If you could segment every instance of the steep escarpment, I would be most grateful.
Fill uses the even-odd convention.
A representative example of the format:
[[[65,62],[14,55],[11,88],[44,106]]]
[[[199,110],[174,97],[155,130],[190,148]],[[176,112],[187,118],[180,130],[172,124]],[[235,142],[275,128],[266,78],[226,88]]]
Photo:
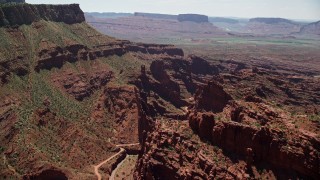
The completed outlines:
[[[161,54],[165,54],[173,56],[183,56],[183,52],[182,50],[170,45],[155,45],[150,44],[148,45],[131,43],[127,41],[116,41],[112,43],[103,44],[90,48],[87,46],[80,44],[72,44],[67,46],[63,48],[59,47],[51,47],[42,49],[39,53],[39,59],[37,64],[35,68],[38,72],[41,69],[50,69],[54,67],[62,67],[64,63],[69,62],[74,62],[79,60],[83,60],[85,61],[90,60],[94,60],[98,58],[106,57],[115,55],[120,56],[124,55],[125,53],[132,52],[136,52],[147,53],[151,55]]]
[[[199,23],[205,23],[209,22],[208,17],[208,16],[197,14],[179,14],[177,18],[178,20],[178,21],[182,22],[185,21],[189,21]]]
[[[301,29],[299,33],[304,34],[312,34],[319,35],[320,33],[320,21],[312,23],[311,23],[301,27]]]
[[[0,7],[0,27],[9,25],[9,26],[26,24],[30,24],[33,22],[41,20],[51,21],[58,22],[63,22],[69,24],[80,23],[85,21],[84,15],[78,4],[64,5],[38,5],[20,4],[15,5],[9,5]]]

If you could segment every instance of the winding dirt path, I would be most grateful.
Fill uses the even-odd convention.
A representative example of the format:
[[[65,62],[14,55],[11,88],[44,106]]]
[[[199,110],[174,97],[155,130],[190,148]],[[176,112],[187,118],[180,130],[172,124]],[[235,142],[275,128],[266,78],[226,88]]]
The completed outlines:
[[[99,165],[94,166],[94,170],[96,177],[97,175],[98,180],[101,180],[102,178],[100,172],[99,174],[99,169],[102,165],[106,163],[118,155],[125,151],[126,150],[122,147],[126,147],[138,145],[141,143],[134,143],[132,144],[122,144],[116,145],[116,147],[120,147],[120,151],[107,159],[98,164]]]
[[[125,159],[120,162],[117,166],[112,172],[110,177],[109,180],[114,180],[115,178],[116,173],[117,171],[124,162],[128,157],[128,155],[126,155]]]

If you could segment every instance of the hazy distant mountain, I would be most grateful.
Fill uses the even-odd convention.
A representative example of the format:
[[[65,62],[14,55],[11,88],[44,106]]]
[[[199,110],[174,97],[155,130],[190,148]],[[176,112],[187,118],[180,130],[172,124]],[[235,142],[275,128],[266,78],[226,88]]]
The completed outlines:
[[[138,16],[151,18],[162,19],[166,19],[177,20],[178,16],[176,15],[165,14],[151,13],[136,12],[135,11],[134,16]]]
[[[133,14],[131,13],[123,13],[107,12],[102,12],[104,13],[96,12],[86,12],[85,15],[89,15],[94,17],[103,18],[113,18],[124,17],[133,16]]]
[[[248,21],[250,22],[255,22],[269,24],[276,24],[283,23],[296,24],[292,21],[287,19],[281,18],[253,18]]]
[[[147,14],[148,19],[144,16],[135,16],[116,18],[98,18],[87,14],[86,21],[92,26],[101,32],[111,36],[119,38],[133,41],[153,43],[169,43],[176,39],[208,38],[209,39],[213,37],[224,37],[229,35],[221,29],[210,23],[200,23],[194,22],[197,20],[189,19],[180,23],[178,20],[166,19],[162,18],[167,16],[158,15],[156,19],[149,16],[153,16],[156,14]]]
[[[164,19],[173,20],[177,20],[181,22],[186,21],[196,22],[198,23],[205,22],[209,22],[208,20],[208,16],[197,14],[184,14],[174,15],[166,14],[150,13],[136,12],[135,11],[134,16],[143,17],[145,17],[157,19]]]
[[[281,18],[251,18],[247,24],[244,29],[246,33],[258,34],[263,35],[287,35],[293,33],[299,32],[302,25],[301,23]]]
[[[235,19],[222,17],[209,17],[209,22],[216,23],[227,23],[234,24],[239,23],[239,21]]]
[[[199,23],[205,23],[209,22],[208,17],[208,16],[197,14],[179,14],[178,17],[178,21],[180,22],[189,21]]]
[[[320,35],[320,21],[319,21],[305,25],[301,27],[300,33],[305,34],[313,34]]]
[[[86,18],[88,22],[97,22],[97,18],[108,18],[139,17],[146,17],[152,19],[167,20],[171,20],[183,22],[183,21],[200,22],[209,22],[222,29],[229,32],[235,32],[248,34],[259,35],[288,35],[292,33],[299,33],[301,28],[301,33],[308,34],[319,34],[319,22],[306,25],[306,22],[298,22],[298,21],[281,18],[267,18],[261,17],[249,19],[244,19],[233,17],[209,17],[204,15],[190,14],[183,14],[177,15],[165,14],[153,13],[135,12],[134,14],[130,13],[119,13],[109,12],[101,13],[94,12],[90,13],[85,13]],[[142,20],[134,18],[130,21],[140,21]],[[122,20],[119,21],[122,22]]]

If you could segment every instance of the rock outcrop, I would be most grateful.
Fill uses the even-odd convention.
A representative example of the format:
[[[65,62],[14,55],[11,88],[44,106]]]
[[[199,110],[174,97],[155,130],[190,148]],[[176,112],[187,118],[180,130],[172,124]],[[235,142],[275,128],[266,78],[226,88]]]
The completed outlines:
[[[5,83],[8,81],[8,78],[12,73],[17,75],[19,76],[23,76],[29,73],[29,69],[28,68],[29,66],[25,60],[24,57],[20,56],[15,57],[17,58],[7,60],[0,62],[0,84],[4,84]]]
[[[187,137],[175,132],[169,131],[155,131],[150,133],[142,149],[143,156],[139,160],[137,164],[137,170],[134,177],[139,180],[148,179],[166,179],[170,180],[179,179],[213,179],[217,178],[222,179],[244,179],[250,176],[245,172],[247,168],[243,165],[244,161],[236,162],[232,162],[232,159],[224,156],[222,150],[217,147],[209,150],[204,144],[199,144]]]
[[[218,74],[219,70],[216,66],[210,65],[210,63],[204,59],[195,55],[189,55],[188,59],[191,61],[191,69],[192,73],[197,74],[205,75],[208,74]]]
[[[179,14],[178,17],[178,21],[182,22],[185,21],[189,21],[199,23],[208,23],[209,21],[208,16],[197,14]]]
[[[63,180],[68,180],[68,176],[70,176],[70,173],[68,172],[64,172],[64,171],[52,166],[46,165],[47,166],[43,166],[39,167],[39,168],[38,172],[34,173],[31,173],[23,176],[23,179],[27,180],[40,179],[45,179],[52,180],[56,179]]]
[[[175,56],[179,57],[184,56],[182,49],[176,47],[171,45],[142,44],[137,43],[133,43],[126,41],[117,41],[112,43],[96,46],[91,49],[89,47],[79,44],[75,44],[69,45],[63,48],[56,46],[42,49],[38,54],[39,59],[37,64],[35,68],[36,72],[42,69],[50,69],[54,67],[60,68],[67,62],[75,62],[81,60],[94,60],[98,58],[113,56],[114,55],[121,56],[128,52],[143,53],[153,55],[158,55],[165,54],[171,56]]]
[[[64,5],[40,5],[20,4],[15,5],[11,5],[0,7],[0,26],[9,26],[26,24],[30,24],[33,22],[41,20],[51,21],[58,22],[63,22],[69,24],[80,23],[85,21],[84,13],[80,8],[78,4]]]
[[[202,109],[206,111],[211,111],[216,113],[218,112],[222,112],[224,108],[232,98],[229,94],[224,91],[222,86],[217,83],[217,82],[212,81],[203,87],[199,88],[196,94],[195,95],[195,101],[196,99],[195,107],[196,109],[201,111]]]
[[[142,102],[136,88],[131,86],[127,86],[117,87],[110,86],[104,91],[105,98],[104,105],[106,108],[107,113],[108,111],[108,116],[113,118],[116,125],[116,130],[117,134],[116,136],[122,144],[127,144],[131,142],[139,142],[139,137],[142,137],[143,130],[147,128],[148,125],[146,121],[146,115],[142,106],[143,100]]]
[[[304,135],[296,137],[294,141],[287,140],[283,132],[275,131],[265,128],[257,129],[237,123],[222,122],[224,123],[218,123],[213,129],[212,140],[211,138],[212,143],[217,145],[228,151],[234,152],[236,154],[245,156],[247,152],[247,149],[251,149],[253,154],[253,161],[256,163],[263,162],[267,162],[273,165],[274,167],[288,169],[298,172],[305,176],[310,176],[316,179],[318,177],[319,163],[318,164],[319,158],[316,154],[316,149],[310,148],[309,144],[315,147],[319,147],[320,144],[311,137]]]
[[[200,137],[210,141],[214,145],[218,146],[227,152],[236,154],[239,156],[247,157],[248,149],[250,149],[252,156],[250,157],[255,164],[266,162],[276,169],[284,169],[296,172],[302,176],[310,176],[316,179],[318,176],[319,162],[319,156],[315,147],[319,147],[320,143],[314,136],[303,132],[297,132],[291,129],[283,130],[276,130],[268,128],[276,121],[282,126],[289,121],[285,117],[285,115],[275,111],[260,100],[253,102],[258,102],[258,112],[253,113],[251,110],[234,102],[229,101],[231,98],[222,88],[214,84],[209,86],[212,91],[203,97],[207,97],[208,100],[213,98],[208,98],[210,93],[213,97],[216,96],[221,97],[215,100],[222,103],[217,106],[213,106],[207,103],[204,107],[195,106],[195,111],[189,114],[189,125]],[[222,112],[226,114],[222,119],[220,115],[208,113],[199,113],[198,110],[207,107],[215,107],[210,112]],[[203,99],[196,98],[196,104],[203,104]],[[247,100],[254,100],[252,97]],[[214,111],[218,108],[221,111]],[[210,91],[202,91],[205,93]]]
[[[198,112],[189,115],[189,124],[192,129],[197,133],[199,134],[200,138],[205,139],[210,139],[212,136],[212,130],[215,124],[215,118],[213,113],[196,113]]]
[[[53,77],[53,82],[59,87],[79,101],[81,101],[85,98],[90,96],[94,91],[95,90],[106,85],[114,76],[112,71],[108,71],[107,69],[103,69],[103,70],[93,72],[92,74],[88,74],[84,72],[76,73],[71,72],[67,72],[63,73],[63,76],[55,77]]]

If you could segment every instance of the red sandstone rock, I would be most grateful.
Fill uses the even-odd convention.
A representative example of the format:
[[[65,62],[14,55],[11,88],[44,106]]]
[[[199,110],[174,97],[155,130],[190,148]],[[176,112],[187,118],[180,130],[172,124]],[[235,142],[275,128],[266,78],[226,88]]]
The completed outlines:
[[[196,93],[195,98],[196,101],[195,108],[199,110],[203,109],[203,110],[215,112],[219,112],[223,111],[223,109],[232,98],[232,97],[223,90],[223,87],[215,82],[210,82],[205,86],[203,87]]]

